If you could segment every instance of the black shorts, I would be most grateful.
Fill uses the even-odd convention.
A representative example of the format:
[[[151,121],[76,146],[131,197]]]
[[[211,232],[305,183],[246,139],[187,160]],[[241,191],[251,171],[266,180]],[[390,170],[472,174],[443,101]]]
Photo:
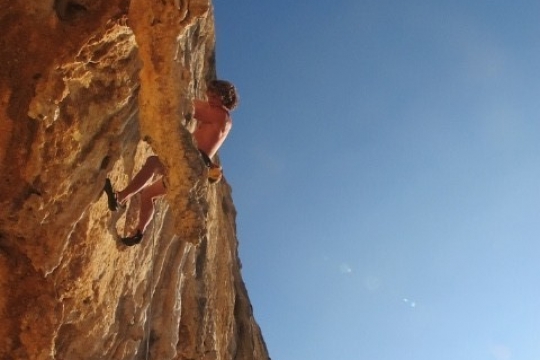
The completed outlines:
[[[209,156],[201,150],[199,148],[199,151],[201,155],[206,166],[206,167],[210,168],[213,164]]]

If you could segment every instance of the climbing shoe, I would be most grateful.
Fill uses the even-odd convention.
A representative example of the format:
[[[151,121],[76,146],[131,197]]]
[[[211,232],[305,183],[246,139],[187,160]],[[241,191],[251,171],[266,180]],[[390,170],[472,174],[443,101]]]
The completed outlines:
[[[112,184],[109,178],[107,178],[105,184],[104,188],[104,192],[107,194],[108,200],[108,204],[109,210],[113,211],[117,211],[119,208],[123,208],[124,206],[118,202],[117,198],[117,194],[113,189]]]
[[[139,230],[138,229],[136,234],[132,236],[126,237],[121,238],[122,243],[127,246],[133,246],[138,244],[142,241],[143,235],[141,231]]]

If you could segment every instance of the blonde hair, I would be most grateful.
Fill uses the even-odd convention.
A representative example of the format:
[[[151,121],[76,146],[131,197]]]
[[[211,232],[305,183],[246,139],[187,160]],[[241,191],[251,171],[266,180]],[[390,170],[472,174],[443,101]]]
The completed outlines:
[[[237,106],[239,101],[237,93],[234,85],[228,81],[222,80],[212,80],[208,85],[208,89],[217,93],[220,97],[223,104],[227,109],[232,110]]]

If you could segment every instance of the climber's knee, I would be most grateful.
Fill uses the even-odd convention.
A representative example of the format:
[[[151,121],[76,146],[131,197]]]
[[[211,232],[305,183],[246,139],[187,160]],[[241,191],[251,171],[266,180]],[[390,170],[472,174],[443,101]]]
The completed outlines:
[[[164,167],[163,165],[157,156],[153,155],[148,157],[144,165],[144,167],[148,168],[152,173],[157,174],[163,175],[164,173]]]

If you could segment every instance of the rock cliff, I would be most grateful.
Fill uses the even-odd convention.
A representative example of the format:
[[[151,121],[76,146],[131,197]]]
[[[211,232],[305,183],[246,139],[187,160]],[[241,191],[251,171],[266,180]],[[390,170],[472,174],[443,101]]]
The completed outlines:
[[[209,0],[1,0],[0,21],[0,175],[0,359],[268,359],[268,354],[241,277],[235,230],[235,210],[227,181],[211,186],[206,180],[205,169],[186,127],[191,121],[192,99],[204,95],[206,80],[215,77],[213,10]],[[102,190],[106,176],[119,188],[124,187],[150,154],[157,154],[167,168],[168,195],[157,202],[157,213],[140,246],[127,248],[117,240],[137,217],[137,198],[119,213],[110,213]]]

